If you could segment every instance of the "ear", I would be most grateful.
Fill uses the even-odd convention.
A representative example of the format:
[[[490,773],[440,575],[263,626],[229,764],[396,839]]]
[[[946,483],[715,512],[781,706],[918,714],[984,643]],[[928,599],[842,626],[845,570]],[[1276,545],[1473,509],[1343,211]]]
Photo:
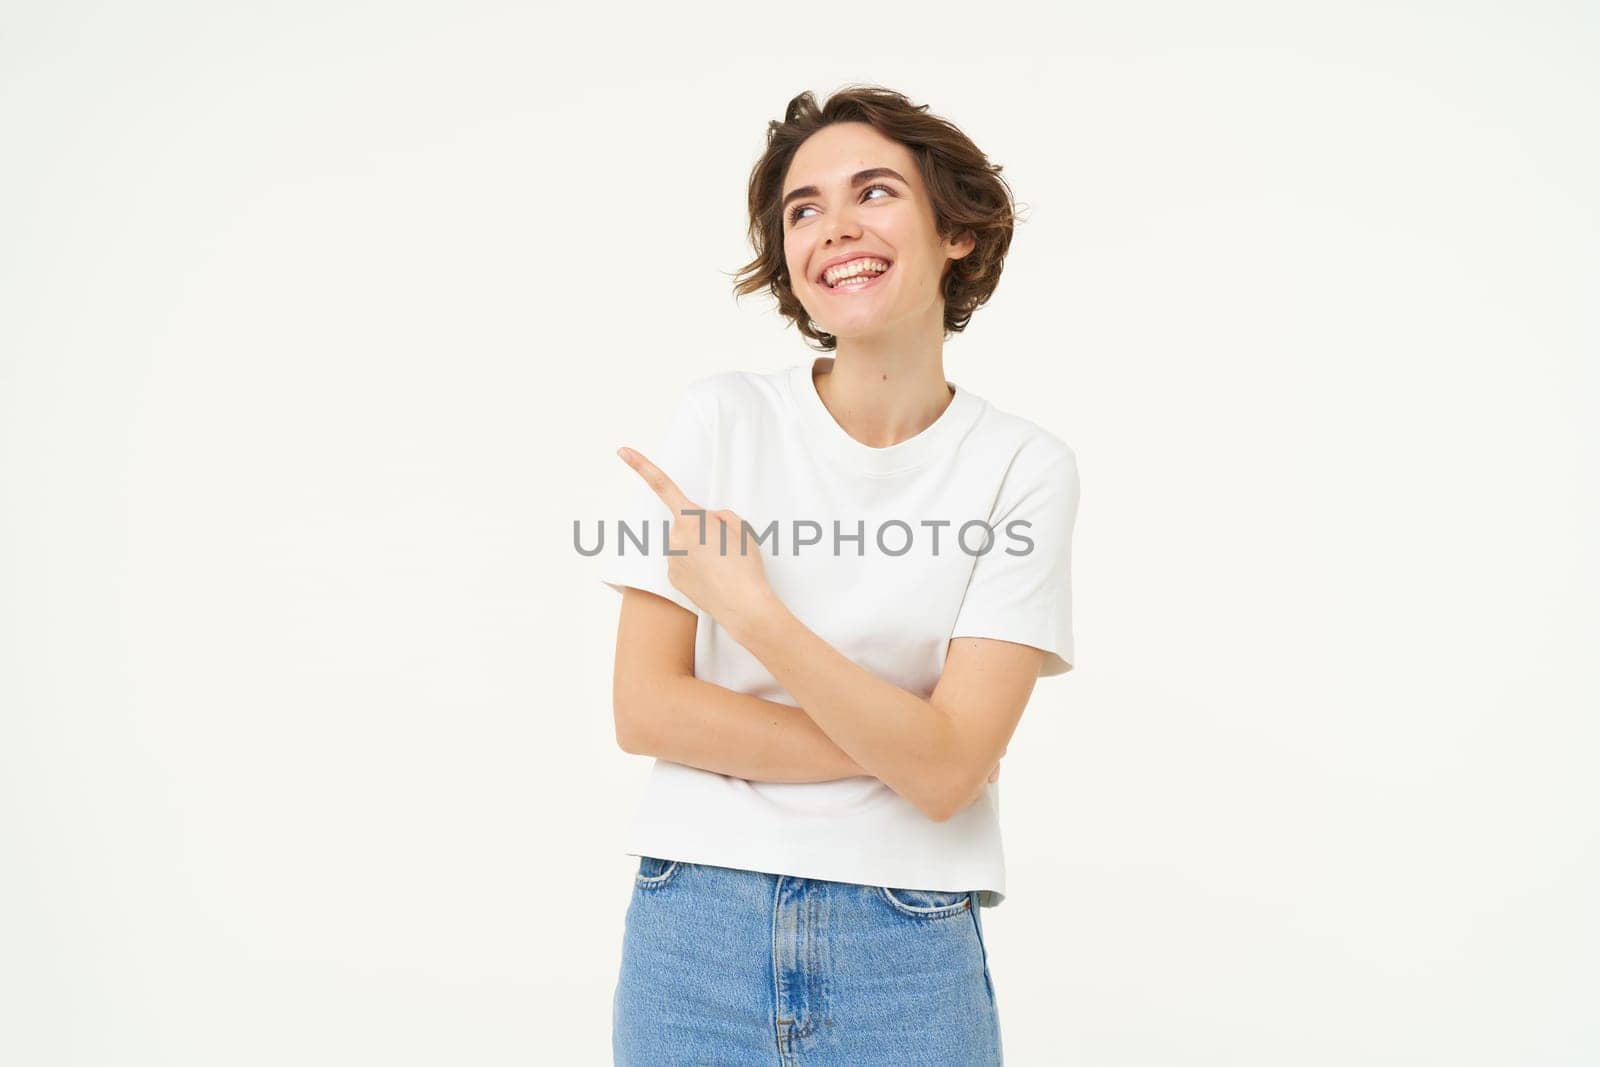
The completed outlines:
[[[946,247],[952,253],[948,258],[953,260],[963,258],[974,250],[976,242],[975,234],[970,229],[957,238],[945,240]]]

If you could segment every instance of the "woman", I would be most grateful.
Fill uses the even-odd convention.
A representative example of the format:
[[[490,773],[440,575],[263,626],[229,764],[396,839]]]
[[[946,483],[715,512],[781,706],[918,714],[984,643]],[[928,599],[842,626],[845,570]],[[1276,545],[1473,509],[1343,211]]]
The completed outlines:
[[[623,448],[639,494],[602,579],[624,593],[613,682],[617,737],[625,751],[657,757],[627,849],[639,858],[613,1009],[617,1064],[1000,1064],[1001,1034],[979,911],[1005,899],[996,781],[1001,757],[1038,679],[1071,670],[1070,542],[1079,493],[1074,452],[1057,437],[946,380],[941,347],[994,291],[1013,230],[1013,201],[995,166],[955,127],[887,89],[853,86],[818,106],[809,92],[793,99],[750,177],[751,238],[757,252],[736,291],[770,290],[783,314],[826,355],[770,374],[731,371],[690,382],[662,443],[647,457]]]

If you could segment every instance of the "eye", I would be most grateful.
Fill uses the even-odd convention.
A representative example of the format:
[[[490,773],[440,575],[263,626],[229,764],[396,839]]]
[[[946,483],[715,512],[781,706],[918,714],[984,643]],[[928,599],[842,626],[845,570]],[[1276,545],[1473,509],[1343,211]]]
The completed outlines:
[[[801,212],[813,206],[809,204],[801,204],[790,210],[786,219],[791,225],[799,220]],[[883,190],[891,196],[897,195],[891,187],[880,183],[876,183],[868,186],[863,190],[862,197],[874,190]]]

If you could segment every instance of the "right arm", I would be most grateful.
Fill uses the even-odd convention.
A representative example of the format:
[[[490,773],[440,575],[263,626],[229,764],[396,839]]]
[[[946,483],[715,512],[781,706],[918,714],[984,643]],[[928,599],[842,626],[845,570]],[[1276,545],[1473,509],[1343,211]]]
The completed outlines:
[[[694,650],[698,616],[659,596],[630,587],[624,590],[614,667],[613,702],[617,742],[623,750],[758,782],[809,783],[866,775],[866,771],[832,741],[803,709],[727,689],[694,677]],[[998,762],[987,781],[998,778]]]
[[[619,623],[613,682],[613,703],[617,742],[625,752],[651,756],[752,781],[810,783],[863,775],[867,772],[832,741],[802,709],[727,689],[694,677],[694,648],[698,617],[666,599],[631,587],[625,589]]]

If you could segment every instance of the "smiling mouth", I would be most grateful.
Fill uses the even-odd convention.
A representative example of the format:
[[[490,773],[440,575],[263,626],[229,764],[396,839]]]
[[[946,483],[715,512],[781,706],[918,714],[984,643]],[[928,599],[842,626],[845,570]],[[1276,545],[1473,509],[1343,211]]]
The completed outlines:
[[[831,292],[851,292],[871,287],[893,270],[893,262],[885,261],[889,264],[883,271],[874,273],[868,272],[859,273],[842,279],[836,284],[829,284],[825,275],[819,279],[824,289]]]

